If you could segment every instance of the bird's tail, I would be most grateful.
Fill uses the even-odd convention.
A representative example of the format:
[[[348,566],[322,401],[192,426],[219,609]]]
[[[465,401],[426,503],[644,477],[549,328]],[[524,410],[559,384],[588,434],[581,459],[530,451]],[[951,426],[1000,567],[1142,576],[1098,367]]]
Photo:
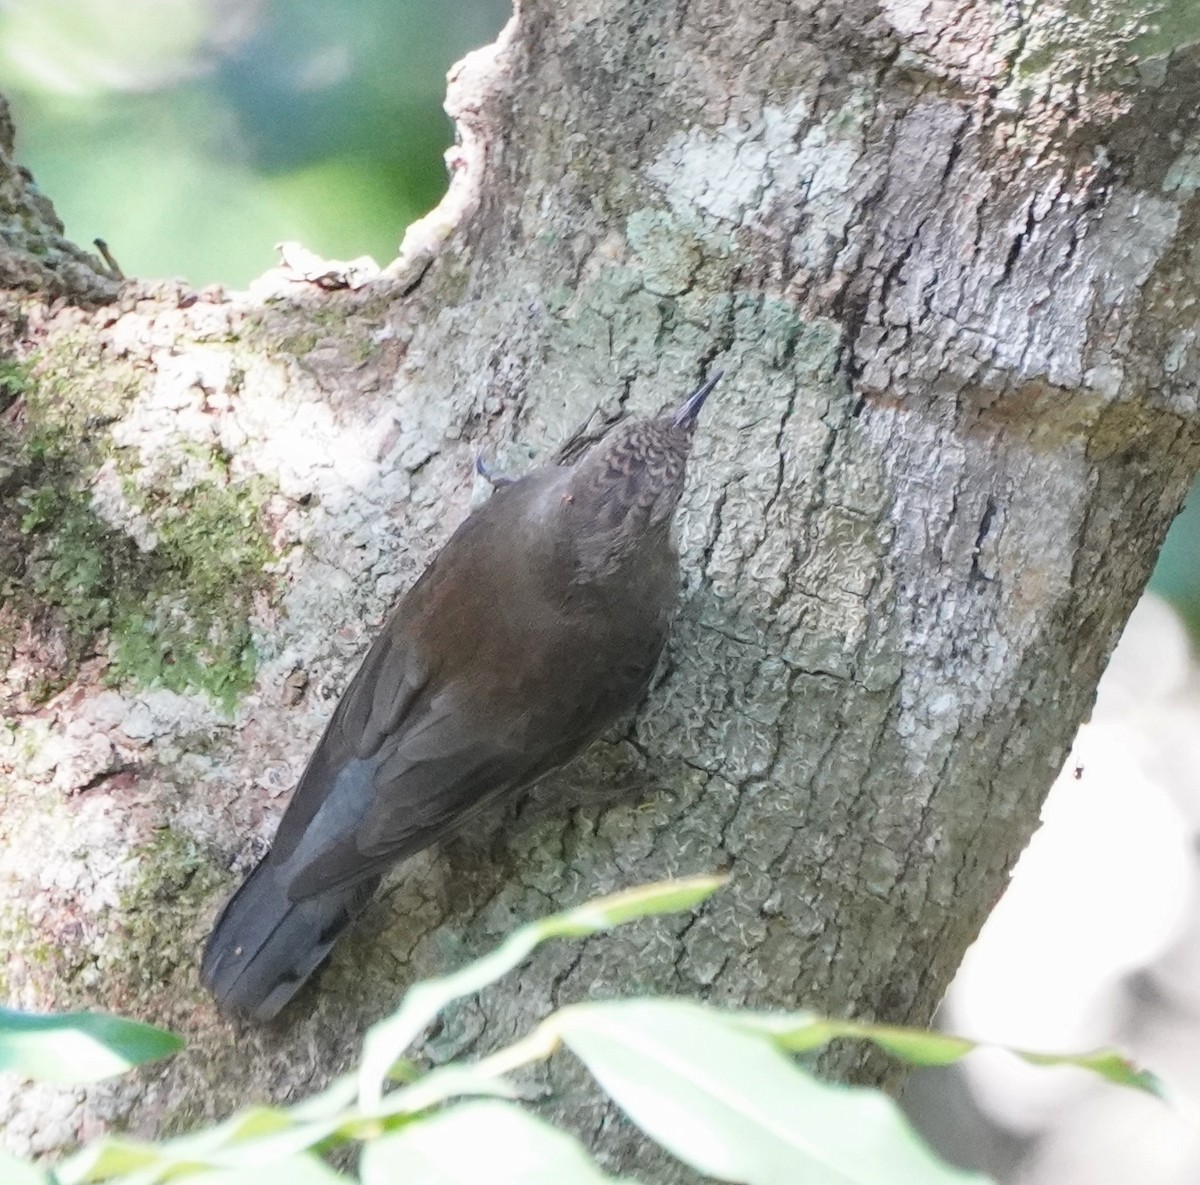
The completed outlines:
[[[225,906],[207,942],[201,965],[201,979],[223,1010],[241,1013],[263,1022],[274,1017],[322,963],[343,930],[367,905],[379,882],[379,876],[350,886],[327,890],[296,902],[288,898],[285,873],[267,857],[250,875]]]

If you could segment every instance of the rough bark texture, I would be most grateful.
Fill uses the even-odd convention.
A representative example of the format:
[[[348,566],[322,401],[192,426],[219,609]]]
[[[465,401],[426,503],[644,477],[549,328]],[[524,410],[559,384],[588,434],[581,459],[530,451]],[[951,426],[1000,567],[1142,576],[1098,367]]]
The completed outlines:
[[[1190,49],[1152,58],[1142,6],[879,0],[767,3],[536,0],[452,78],[450,104],[463,138],[450,198],[411,234],[386,280],[337,296],[278,280],[269,299],[135,293],[97,317],[52,320],[37,337],[44,378],[65,341],[86,340],[89,383],[123,367],[119,418],[80,472],[100,514],[151,553],[165,526],[112,473],[183,492],[256,474],[276,491],[266,504],[279,563],[274,595],[254,602],[259,678],[230,723],[200,696],[73,685],[11,728],[8,892],[67,979],[18,960],[8,986],[40,1004],[90,1001],[175,1023],[192,1045],[172,1066],[62,1104],[62,1124],[39,1123],[35,1143],[73,1137],[97,1114],[147,1129],[307,1090],[354,1057],[357,1034],[396,1000],[403,986],[489,948],[513,924],[618,886],[691,872],[727,869],[731,884],[696,918],[659,921],[539,954],[520,975],[451,1013],[424,1051],[435,1060],[508,1041],[551,1006],[590,995],[663,991],[758,1007],[812,1006],[899,1021],[926,1022],[1018,855],[1198,462],[1196,190],[1200,185],[1200,62]],[[353,665],[389,605],[467,511],[476,449],[513,471],[558,444],[598,403],[603,416],[656,409],[718,360],[729,376],[704,418],[680,521],[687,589],[667,664],[639,719],[489,827],[409,863],[295,1010],[264,1032],[220,1022],[199,994],[192,958],[219,900],[264,838]],[[584,1131],[614,1164],[658,1182],[676,1173],[587,1092],[566,1060],[549,1069],[546,1109]],[[9,1102],[9,1134],[19,1136],[30,1099]],[[31,844],[50,869],[29,869]]]

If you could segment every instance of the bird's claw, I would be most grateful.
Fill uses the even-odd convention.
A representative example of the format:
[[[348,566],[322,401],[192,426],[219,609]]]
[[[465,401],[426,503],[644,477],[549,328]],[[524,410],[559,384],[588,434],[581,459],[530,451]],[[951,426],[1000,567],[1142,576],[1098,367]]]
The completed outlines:
[[[482,450],[476,454],[475,465],[475,470],[482,477],[494,488],[499,488],[513,483],[515,479],[510,477],[499,474],[492,470],[484,458]]]

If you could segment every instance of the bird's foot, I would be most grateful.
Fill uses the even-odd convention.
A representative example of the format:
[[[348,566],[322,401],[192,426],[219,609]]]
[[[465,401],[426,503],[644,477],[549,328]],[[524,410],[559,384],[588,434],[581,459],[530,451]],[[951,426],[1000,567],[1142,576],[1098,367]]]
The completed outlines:
[[[482,451],[476,454],[475,466],[476,472],[486,480],[494,488],[499,488],[513,483],[517,479],[496,473],[485,460]]]

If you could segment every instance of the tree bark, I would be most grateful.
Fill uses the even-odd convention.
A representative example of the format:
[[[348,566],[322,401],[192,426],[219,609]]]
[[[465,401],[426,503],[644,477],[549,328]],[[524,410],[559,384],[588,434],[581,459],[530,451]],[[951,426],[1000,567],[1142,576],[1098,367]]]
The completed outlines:
[[[627,884],[723,868],[730,884],[695,918],[661,920],[539,953],[522,973],[451,1012],[425,1054],[465,1057],[511,1039],[557,1003],[635,991],[925,1023],[1006,880],[1200,460],[1196,384],[1200,72],[1195,51],[1147,28],[1154,4],[879,0],[741,4],[531,0],[495,44],[455,68],[448,105],[460,131],[450,193],[378,282],[337,294],[280,275],[246,295],[128,287],[117,305],[32,319],[20,347],[38,350],[37,384],[63,380],[69,342],[80,388],[118,388],[118,410],[77,468],[98,512],[153,556],[165,510],[128,494],[130,480],[184,505],[200,483],[265,482],[276,574],[252,612],[260,668],[230,722],[201,695],[94,687],[98,658],[50,703],[13,715],[6,869],[16,960],[9,990],[41,1005],[88,1002],[175,1024],[191,1046],[171,1067],[89,1093],[56,1134],[78,1136],[95,1114],[146,1129],[178,1127],[251,1098],[301,1094],[355,1057],[357,1035],[415,980],[457,966],[522,921]],[[704,415],[679,524],[687,588],[666,664],[639,717],[498,820],[407,864],[299,1004],[265,1031],[220,1021],[199,991],[193,960],[217,904],[262,845],[338,693],[390,605],[467,512],[476,449],[513,471],[543,458],[587,415],[645,414],[676,398],[714,363],[728,375]],[[658,1182],[676,1171],[608,1113],[565,1059],[546,1072],[546,1111],[582,1130],[612,1165]],[[887,1070],[844,1051],[829,1070],[880,1079]],[[105,755],[99,772],[77,785],[88,744]],[[10,1133],[41,1097],[8,1100]]]

